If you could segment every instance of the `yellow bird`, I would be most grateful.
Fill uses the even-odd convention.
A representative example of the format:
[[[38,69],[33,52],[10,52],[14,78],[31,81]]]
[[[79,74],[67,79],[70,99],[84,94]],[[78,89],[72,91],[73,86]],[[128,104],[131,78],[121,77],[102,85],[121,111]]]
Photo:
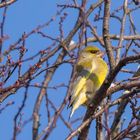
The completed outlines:
[[[93,46],[88,46],[82,50],[79,54],[79,57],[77,61],[76,68],[76,77],[73,87],[70,100],[69,107],[73,107],[72,108],[70,116],[71,117],[76,109],[80,106],[82,105],[86,105],[86,106],[90,104],[96,92],[101,86],[105,79],[108,72],[108,67],[106,63],[102,58],[103,54],[97,47]]]

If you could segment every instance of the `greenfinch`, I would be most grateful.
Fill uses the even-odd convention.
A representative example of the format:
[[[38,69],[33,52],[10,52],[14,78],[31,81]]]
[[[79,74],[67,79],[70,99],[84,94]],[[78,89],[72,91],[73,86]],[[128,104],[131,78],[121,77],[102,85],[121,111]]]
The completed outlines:
[[[72,107],[70,115],[70,117],[72,116],[74,112],[79,106],[84,105],[88,106],[88,105],[92,103],[92,100],[97,90],[100,88],[106,77],[108,72],[108,67],[106,63],[102,58],[102,57],[104,53],[100,51],[100,49],[94,46],[88,46],[84,48],[84,49],[80,51],[79,56],[77,60],[76,67],[76,78],[72,89],[71,96],[70,100],[69,107]]]

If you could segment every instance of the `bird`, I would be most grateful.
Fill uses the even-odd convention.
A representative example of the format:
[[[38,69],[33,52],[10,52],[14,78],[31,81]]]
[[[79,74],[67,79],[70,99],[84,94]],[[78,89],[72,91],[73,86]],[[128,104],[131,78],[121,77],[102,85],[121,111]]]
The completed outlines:
[[[98,47],[94,46],[88,46],[79,52],[79,54],[76,64],[76,68],[75,72],[76,72],[75,80],[73,84],[70,98],[69,105],[68,107],[72,107],[70,115],[70,119],[74,113],[81,105],[88,106],[92,103],[92,100],[95,95],[96,91],[100,88],[104,81],[107,75],[108,71],[108,66],[106,62],[102,58],[104,54]]]

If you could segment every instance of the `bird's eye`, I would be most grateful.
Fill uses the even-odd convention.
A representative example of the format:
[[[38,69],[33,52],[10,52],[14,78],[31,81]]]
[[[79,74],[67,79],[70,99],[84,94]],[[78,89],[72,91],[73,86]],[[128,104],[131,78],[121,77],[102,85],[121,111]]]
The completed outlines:
[[[90,53],[94,54],[100,51],[98,50],[91,50]]]

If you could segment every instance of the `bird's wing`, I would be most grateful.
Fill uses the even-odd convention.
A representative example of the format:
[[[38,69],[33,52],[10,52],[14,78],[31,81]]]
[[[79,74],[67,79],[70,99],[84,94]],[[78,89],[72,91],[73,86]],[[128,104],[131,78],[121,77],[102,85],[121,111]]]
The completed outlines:
[[[72,105],[72,109],[70,114],[70,118],[72,116],[74,112],[79,106],[83,104],[87,101],[87,97],[85,93],[86,93],[86,87],[82,88],[79,95],[77,96],[75,96],[77,97],[73,99]]]
[[[69,106],[72,106],[77,99],[78,97],[81,92],[81,91],[85,85],[86,83],[86,77],[82,75],[83,76],[78,76],[78,77],[74,83],[73,88],[71,95],[71,98]]]
[[[87,97],[86,93],[88,89],[87,82],[88,80],[92,80],[90,78],[91,74],[95,73],[94,72],[94,67],[89,67],[91,68],[85,68],[87,69],[83,68],[84,69],[80,70],[80,73],[78,73],[76,81],[74,83],[72,92],[71,96],[72,94],[71,100],[69,106],[72,106],[72,109],[70,117],[71,117],[74,112],[78,107],[86,102],[88,97]]]

